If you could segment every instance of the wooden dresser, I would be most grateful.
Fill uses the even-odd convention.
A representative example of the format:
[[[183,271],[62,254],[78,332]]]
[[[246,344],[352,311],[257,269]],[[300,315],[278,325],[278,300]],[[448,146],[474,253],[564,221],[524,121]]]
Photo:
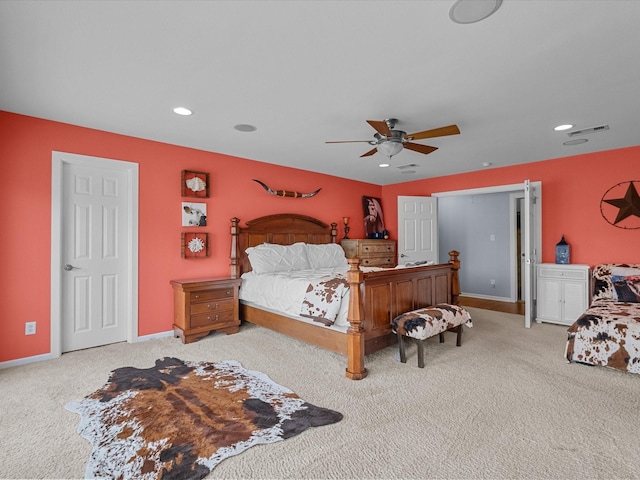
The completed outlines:
[[[238,332],[240,323],[239,316],[239,301],[238,296],[241,279],[221,278],[201,278],[203,279],[179,280],[170,280],[174,293],[174,334],[181,339],[183,343],[191,343],[215,330],[231,334]]]
[[[343,239],[341,243],[347,258],[359,258],[362,266],[373,267],[396,267],[396,244],[395,240],[374,239]]]

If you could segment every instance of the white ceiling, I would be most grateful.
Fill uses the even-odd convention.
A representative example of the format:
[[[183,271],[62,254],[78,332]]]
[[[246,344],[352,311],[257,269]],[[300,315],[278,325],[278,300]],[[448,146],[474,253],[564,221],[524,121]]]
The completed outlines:
[[[496,14],[477,24],[455,24],[448,16],[454,0],[408,1],[113,1],[0,1],[0,109],[47,119],[383,185],[482,169],[485,161],[495,167],[537,161],[640,144],[637,118],[640,111],[640,1],[504,0]],[[379,154],[358,158],[372,147],[366,143],[324,144],[329,140],[372,140],[375,132],[365,121],[399,118],[397,128],[411,133],[457,123],[462,134],[417,141],[440,148],[427,156],[406,149],[392,158],[390,168],[377,167],[386,158]],[[574,130],[608,124],[611,130],[584,136],[588,143],[564,147],[568,134],[552,131],[560,123],[575,123]],[[178,117],[171,109],[179,104],[195,111],[191,117]],[[253,124],[258,129],[250,134],[233,129],[235,124]],[[410,164],[416,174],[405,174],[397,167]]]

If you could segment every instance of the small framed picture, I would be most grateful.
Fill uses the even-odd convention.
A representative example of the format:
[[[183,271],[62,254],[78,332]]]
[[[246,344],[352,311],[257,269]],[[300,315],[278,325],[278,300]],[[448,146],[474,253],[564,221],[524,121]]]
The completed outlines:
[[[183,197],[209,198],[209,173],[187,170],[183,170],[181,176],[181,193]]]
[[[181,254],[182,258],[205,258],[209,256],[209,237],[207,233],[189,232],[183,232],[181,236]]]
[[[182,202],[182,227],[193,227],[195,226],[200,227],[207,226],[207,205],[204,203],[198,203]]]

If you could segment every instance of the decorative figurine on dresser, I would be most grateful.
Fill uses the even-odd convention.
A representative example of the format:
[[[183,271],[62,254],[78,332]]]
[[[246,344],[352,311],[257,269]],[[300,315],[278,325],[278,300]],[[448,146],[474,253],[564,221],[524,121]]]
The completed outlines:
[[[190,343],[197,340],[215,330],[231,334],[238,333],[240,324],[239,315],[239,288],[242,280],[229,278],[201,278],[203,279],[179,280],[170,280],[174,293],[174,336],[182,339],[182,343]]]
[[[570,264],[570,248],[569,244],[565,240],[564,234],[561,239],[556,245],[556,264]]]

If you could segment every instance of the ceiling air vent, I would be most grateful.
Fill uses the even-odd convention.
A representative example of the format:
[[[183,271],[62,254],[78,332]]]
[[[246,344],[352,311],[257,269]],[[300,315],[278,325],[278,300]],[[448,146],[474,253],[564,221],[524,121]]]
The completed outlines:
[[[596,133],[607,130],[609,130],[609,125],[600,125],[602,126],[598,126],[584,129],[576,130],[567,133],[568,136],[571,137],[589,134]]]
[[[396,168],[403,170],[401,169],[414,168],[419,166],[416,164],[408,164],[406,165],[399,166]]]

